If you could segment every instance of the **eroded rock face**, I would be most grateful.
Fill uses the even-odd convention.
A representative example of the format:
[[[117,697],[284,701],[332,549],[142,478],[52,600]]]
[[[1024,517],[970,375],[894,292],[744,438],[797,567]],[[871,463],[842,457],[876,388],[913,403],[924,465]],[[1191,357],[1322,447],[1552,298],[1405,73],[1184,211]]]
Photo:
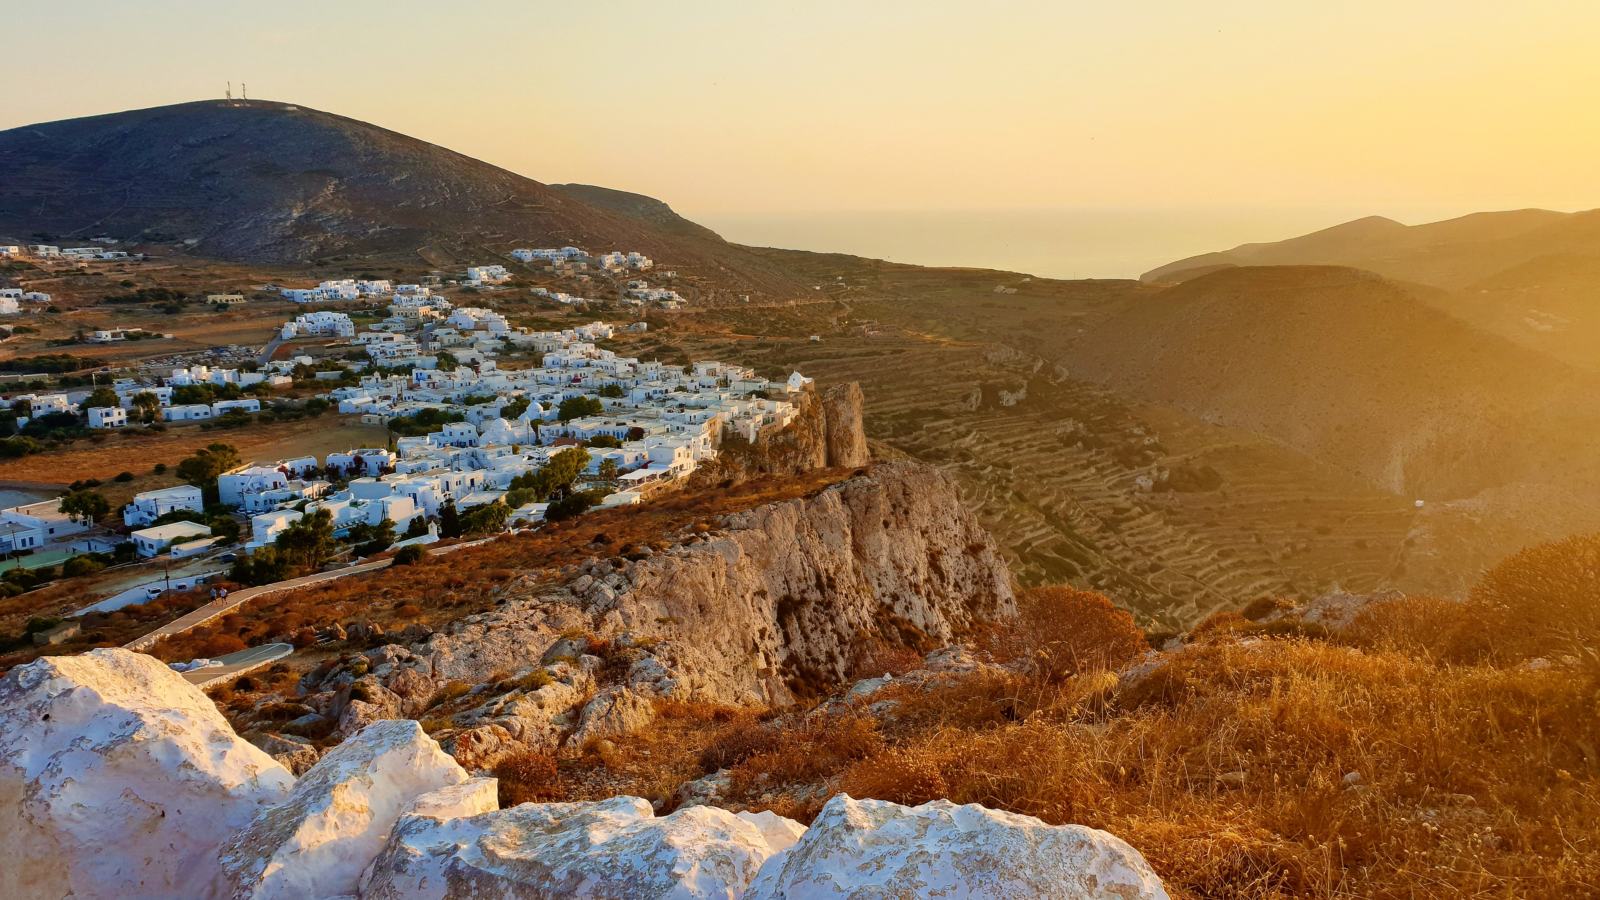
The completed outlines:
[[[1116,900],[1167,898],[1161,883],[1138,852],[1112,834],[1076,825],[1050,826],[1033,818],[940,800],[912,808],[884,801],[858,800],[840,794],[832,799],[790,852],[775,859],[760,872],[746,896],[754,900],[806,897],[958,897],[1017,898],[1058,897]]]
[[[708,807],[694,807],[657,819],[645,799],[618,797],[594,803],[529,804],[460,819],[408,814],[397,823],[383,852],[373,863],[362,885],[363,898],[528,897],[608,898],[627,897],[738,897],[766,860],[792,843],[803,827],[770,814],[736,814]]]
[[[327,897],[353,893],[363,870],[383,846],[396,819],[421,795],[467,781],[467,773],[411,720],[388,720],[371,724],[326,754],[296,783],[290,796],[282,804],[264,811],[228,841],[221,850],[221,872],[214,895],[241,898],[283,898]]]
[[[218,870],[218,846],[230,833],[288,794],[294,778],[262,750],[239,738],[205,694],[152,656],[107,648],[75,657],[48,657],[13,670],[0,683],[0,861],[0,897],[106,896],[119,898],[200,896]]]
[[[578,726],[569,740],[569,744],[580,748],[593,741],[605,738],[620,738],[647,725],[655,718],[654,706],[648,695],[626,687],[616,686],[603,691],[584,706]]]
[[[304,774],[320,759],[321,751],[305,738],[289,735],[267,733],[252,735],[251,741],[297,777]]]
[[[677,548],[631,565],[627,575],[631,587],[615,609],[622,628],[660,636],[674,644],[690,694],[724,702],[784,705],[798,693],[824,689],[845,677],[861,640],[944,643],[976,621],[999,619],[1015,612],[1010,578],[992,541],[942,473],[916,463],[890,463],[826,489],[814,497],[771,504],[726,517],[726,531],[706,542]]]
[[[821,397],[825,424],[825,460],[828,467],[853,468],[867,465],[870,458],[863,422],[864,396],[858,383],[852,382],[830,387]]]
[[[581,634],[602,637],[633,658],[624,683],[633,696],[782,706],[801,695],[821,692],[846,677],[864,641],[943,645],[977,621],[1002,618],[1015,612],[1008,570],[993,543],[941,472],[915,463],[885,463],[806,498],[777,502],[724,517],[710,533],[686,533],[678,544],[635,560],[594,560],[576,568],[555,588],[533,580],[512,586],[497,609],[467,617],[410,648],[391,646],[368,652],[370,675],[333,674],[319,686],[345,702],[307,700],[338,718],[345,734],[381,718],[412,715],[451,680],[478,686],[544,661],[558,683],[497,704],[491,696],[474,715],[454,717],[462,729],[496,724],[529,748],[558,746],[585,718],[593,728],[627,721],[612,714],[614,702],[584,709],[590,695],[613,685],[595,684],[589,674],[603,662],[585,653]],[[642,715],[644,703],[627,704]]]

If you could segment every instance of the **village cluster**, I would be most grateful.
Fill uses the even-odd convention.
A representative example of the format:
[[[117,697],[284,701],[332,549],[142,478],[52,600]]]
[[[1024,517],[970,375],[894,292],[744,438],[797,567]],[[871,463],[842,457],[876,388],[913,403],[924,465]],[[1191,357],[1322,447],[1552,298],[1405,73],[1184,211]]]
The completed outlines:
[[[15,245],[0,245],[0,258],[15,258],[30,257],[38,259],[59,259],[83,261],[105,261],[131,258],[127,251],[108,249],[104,247],[73,247],[63,248],[58,246],[39,244],[26,247]],[[104,243],[116,243],[115,239],[98,239]]]
[[[653,260],[637,251],[615,251],[593,254],[576,247],[520,249],[511,250],[511,258],[550,273],[589,281],[589,271],[600,271],[615,275],[644,272],[653,268]],[[425,307],[435,284],[395,284],[388,280],[348,278],[324,281],[310,288],[280,288],[280,295],[294,302],[305,304],[358,301],[376,298],[390,298]],[[641,307],[652,304],[671,309],[680,307],[686,299],[672,289],[652,286],[641,277],[628,280],[617,301],[626,306]],[[459,282],[463,286],[486,291],[498,290],[511,280],[513,273],[500,263],[468,266]],[[597,302],[592,299],[535,285],[530,291],[533,295],[565,305],[579,306]]]
[[[411,544],[437,540],[439,517],[501,503],[507,528],[540,523],[550,504],[514,488],[570,448],[584,448],[574,488],[604,507],[637,504],[716,456],[726,435],[756,442],[764,431],[786,425],[796,416],[795,392],[806,390],[810,380],[796,372],[783,382],[769,382],[748,368],[708,360],[683,367],[619,355],[598,345],[620,329],[600,321],[556,331],[515,327],[494,310],[455,305],[426,285],[340,279],[307,289],[284,289],[285,296],[306,303],[381,296],[388,299],[388,316],[360,332],[349,314],[332,310],[308,310],[282,325],[278,339],[322,338],[365,353],[371,365],[342,357],[317,363],[310,355],[272,361],[254,370],[196,365],[172,369],[157,385],[119,378],[111,386],[120,404],[81,409],[66,393],[23,394],[30,417],[56,412],[80,413],[94,430],[126,427],[142,418],[186,422],[261,410],[260,399],[248,396],[201,403],[176,402],[188,385],[287,387],[315,363],[314,377],[340,384],[321,396],[343,413],[392,427],[390,446],[358,448],[325,456],[251,461],[218,475],[215,498],[241,518],[244,549],[264,548],[303,517],[327,511],[336,537],[386,523]],[[121,513],[140,556],[190,557],[215,548],[211,526],[173,516],[177,511],[209,512],[201,487],[182,485],[137,494]],[[31,550],[83,529],[81,524],[39,504],[0,512],[1,543],[9,550]],[[621,253],[598,256],[601,265],[648,269],[649,259]],[[501,368],[496,358],[509,350],[538,360],[531,368]],[[492,282],[505,273],[499,265],[470,268],[468,278]],[[566,251],[526,251],[533,259],[572,260]],[[620,328],[644,330],[642,321]]]
[[[80,263],[95,261],[115,261],[133,258],[127,251],[109,249],[105,246],[77,247],[64,248],[54,245],[40,244],[24,246],[0,244],[0,261],[29,259],[40,260],[61,260]],[[42,291],[30,290],[20,287],[0,288],[0,317],[21,314],[23,303],[49,304],[52,300],[51,294]],[[104,245],[119,243],[114,238],[93,238],[94,242]]]
[[[588,460],[581,474],[587,487],[605,490],[600,506],[636,505],[652,491],[684,478],[715,454],[725,435],[734,434],[754,443],[765,429],[787,425],[797,413],[791,394],[805,389],[810,380],[795,372],[786,382],[770,383],[747,368],[706,360],[686,368],[619,356],[592,343],[613,334],[613,326],[597,322],[569,330],[526,333],[527,340],[543,350],[542,366],[501,371],[490,358],[449,371],[419,367],[406,374],[367,374],[354,386],[337,388],[326,395],[343,412],[381,423],[430,415],[443,423],[435,432],[397,438],[393,448],[360,448],[329,455],[320,463],[313,457],[247,463],[218,476],[218,500],[249,521],[247,549],[265,546],[303,515],[328,510],[336,536],[386,521],[401,532],[438,517],[447,504],[459,512],[504,501],[517,477],[538,471],[568,447],[585,447]],[[204,418],[230,409],[259,410],[256,397],[191,406],[170,406],[174,390],[186,384],[287,384],[282,362],[260,373],[195,366],[175,371],[158,387],[118,381],[114,388],[127,405],[86,410],[93,428],[123,425],[138,393],[153,394],[168,422]],[[202,489],[183,485],[137,494],[121,515],[141,556],[197,554],[213,547],[210,527],[189,520],[151,524],[177,510],[205,511]],[[0,516],[9,550],[29,550],[83,529],[44,508],[8,510]],[[531,501],[507,512],[508,527],[539,522],[549,504]],[[63,394],[28,395],[34,413],[76,411]],[[436,530],[412,539],[427,543]]]
[[[12,288],[0,288],[0,315],[15,315],[21,312],[21,303],[28,302],[47,304],[51,302],[52,297],[49,293],[40,291],[32,291],[14,287]]]

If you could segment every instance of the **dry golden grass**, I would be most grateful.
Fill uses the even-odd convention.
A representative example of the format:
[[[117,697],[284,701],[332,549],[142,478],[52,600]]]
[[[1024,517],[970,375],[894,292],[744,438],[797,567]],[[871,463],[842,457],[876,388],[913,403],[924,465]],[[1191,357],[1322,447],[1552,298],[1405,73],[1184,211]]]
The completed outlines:
[[[170,425],[165,432],[151,433],[138,429],[109,433],[100,440],[81,441],[65,448],[5,461],[5,477],[10,480],[61,483],[91,478],[108,480],[124,471],[145,472],[158,462],[173,466],[199,448],[214,442],[225,442],[237,448],[244,459],[279,459],[314,454],[320,458],[327,453],[364,446],[385,446],[386,430],[380,426],[362,425],[353,417],[330,416],[275,423],[256,423],[233,429],[204,431],[196,425]]]
[[[988,649],[998,658],[1024,660],[1029,671],[1048,682],[1086,671],[1117,668],[1150,649],[1143,634],[1128,611],[1118,608],[1103,594],[1060,586],[1037,586],[1018,593],[1018,622],[988,635]]]
[[[1592,547],[1582,542],[1517,557],[1490,574],[1468,602],[1406,597],[1374,604],[1345,629],[1329,633],[1291,621],[1259,625],[1237,615],[1216,615],[1180,649],[1118,675],[1098,662],[1061,667],[1036,664],[1074,634],[1118,634],[1116,620],[1090,600],[1027,606],[1075,613],[1043,624],[1031,613],[1014,633],[991,636],[991,646],[1015,650],[1016,665],[918,685],[904,681],[872,697],[894,703],[874,721],[856,712],[798,714],[720,735],[705,753],[704,767],[733,764],[733,804],[807,818],[835,791],[911,804],[942,798],[1105,829],[1135,845],[1178,897],[1600,897],[1600,663],[1589,605],[1562,599],[1593,596],[1600,571],[1585,566]],[[1541,647],[1556,664],[1525,664]]]
[[[982,721],[927,729],[845,770],[838,786],[851,794],[915,803],[941,796],[1109,830],[1136,845],[1178,893],[1195,896],[1358,896],[1454,893],[1470,896],[1577,896],[1600,887],[1600,808],[1592,746],[1596,690],[1592,678],[1574,686],[1571,673],[1440,667],[1393,652],[1369,653],[1300,639],[1250,645],[1229,641],[1188,649],[1155,678],[1156,686],[1129,692],[1132,706],[1096,713],[1078,704],[1045,703],[1015,723]]]
[[[502,808],[530,802],[553,802],[567,799],[562,785],[555,756],[549,752],[531,750],[518,753],[503,760],[493,768],[493,774],[498,780],[499,801]]]

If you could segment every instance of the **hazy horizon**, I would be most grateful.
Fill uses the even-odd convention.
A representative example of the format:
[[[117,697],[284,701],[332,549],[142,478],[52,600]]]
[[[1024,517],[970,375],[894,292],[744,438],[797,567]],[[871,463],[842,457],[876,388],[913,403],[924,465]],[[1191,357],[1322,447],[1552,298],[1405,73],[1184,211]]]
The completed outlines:
[[[1278,241],[1371,215],[1382,215],[1412,226],[1488,210],[1445,208],[1426,209],[1185,207],[1109,208],[1062,207],[1050,209],[833,210],[696,215],[691,211],[677,210],[736,243],[808,251],[841,253],[925,266],[989,268],[1051,278],[1136,278],[1144,272],[1195,254],[1229,249],[1242,243]],[[1575,205],[1559,211],[1581,211]]]

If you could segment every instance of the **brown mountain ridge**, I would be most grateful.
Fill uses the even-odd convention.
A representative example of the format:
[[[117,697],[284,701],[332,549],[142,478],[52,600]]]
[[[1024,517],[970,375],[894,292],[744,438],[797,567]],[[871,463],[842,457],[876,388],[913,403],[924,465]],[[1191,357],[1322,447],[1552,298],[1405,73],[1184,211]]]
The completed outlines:
[[[681,218],[657,200],[575,184],[558,189],[441,147],[359,121],[287,103],[255,100],[247,102],[201,101],[20,127],[0,133],[0,233],[22,242],[41,234],[61,243],[107,235],[134,242],[183,243],[196,255],[247,263],[295,263],[341,256],[471,263],[522,245],[638,250],[729,287],[782,298],[803,289],[783,270]]]

